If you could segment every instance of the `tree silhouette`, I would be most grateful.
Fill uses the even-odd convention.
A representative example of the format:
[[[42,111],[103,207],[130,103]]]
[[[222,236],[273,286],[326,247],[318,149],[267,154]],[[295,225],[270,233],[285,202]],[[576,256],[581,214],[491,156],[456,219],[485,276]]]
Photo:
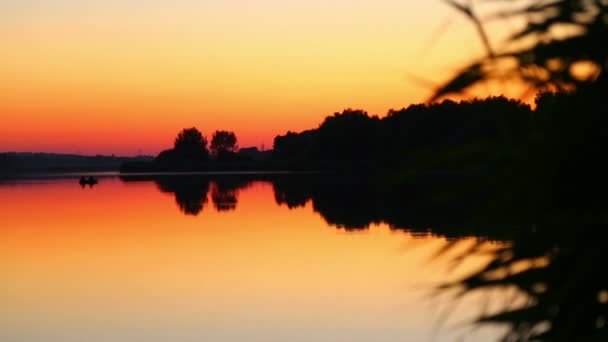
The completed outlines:
[[[237,142],[237,138],[234,132],[228,131],[219,130],[214,132],[211,140],[210,149],[213,155],[217,158],[221,157],[228,154],[236,153],[238,148]]]
[[[340,113],[336,113],[332,116],[327,117],[318,129],[318,142],[313,151],[314,157],[323,160],[353,161],[373,159],[376,152],[379,141],[378,136],[380,119],[376,116],[369,116],[367,112],[360,110],[347,109]]]
[[[274,158],[281,160],[287,160],[326,167],[355,166],[350,168],[360,170],[359,166],[371,168],[398,166],[406,161],[411,165],[418,159],[429,159],[446,153],[447,149],[475,145],[478,150],[484,149],[486,155],[497,155],[491,151],[494,147],[487,143],[506,145],[526,135],[533,112],[530,106],[516,100],[510,100],[502,96],[458,102],[447,100],[438,103],[410,105],[410,107],[397,110],[390,110],[387,116],[383,118],[368,115],[365,111],[348,109],[326,118],[319,128],[298,133],[290,132],[274,139]]]
[[[308,161],[311,156],[312,147],[318,139],[318,129],[308,130],[298,133],[290,131],[283,135],[276,136],[274,140],[273,151],[273,158],[281,160],[291,160]]]
[[[206,161],[208,158],[207,141],[200,131],[196,128],[192,127],[181,130],[174,141],[174,148],[162,151],[157,157],[155,161],[162,169],[192,169],[198,167],[200,163]]]
[[[202,134],[197,128],[193,127],[184,129],[178,134],[174,141],[174,150],[181,154],[185,154],[195,156],[202,158],[206,158],[208,154],[207,147],[207,141]]]

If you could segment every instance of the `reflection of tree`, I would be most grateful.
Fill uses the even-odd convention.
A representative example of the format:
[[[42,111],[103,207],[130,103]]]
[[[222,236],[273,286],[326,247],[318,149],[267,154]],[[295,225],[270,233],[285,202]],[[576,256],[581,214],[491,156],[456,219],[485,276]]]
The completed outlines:
[[[289,177],[285,178],[278,178],[273,181],[273,185],[275,201],[279,206],[285,204],[289,209],[293,209],[301,207],[304,207],[311,197],[311,189],[305,180],[295,182]]]
[[[238,202],[238,192],[250,185],[252,181],[250,177],[229,176],[214,178],[211,196],[215,208],[218,212],[225,211],[235,210]]]
[[[236,209],[237,201],[237,193],[235,189],[228,188],[216,182],[213,187],[211,195],[212,199],[215,209],[219,212],[224,211],[228,211]]]
[[[240,190],[250,185],[253,181],[267,179],[263,176],[247,175],[220,175],[213,176],[209,175],[153,176],[136,176],[126,175],[119,178],[125,182],[153,182],[157,185],[158,189],[162,192],[175,194],[175,200],[179,208],[184,214],[196,216],[203,210],[205,205],[208,201],[208,194],[211,188],[211,196],[214,206],[217,211],[226,211],[235,209],[238,201],[238,195]]]
[[[482,229],[476,230],[474,226],[466,225],[454,225],[454,223],[463,223],[485,199],[481,196],[467,194],[466,198],[452,198],[453,201],[441,202],[428,195],[442,188],[442,184],[438,179],[416,185],[406,185],[386,187],[383,183],[379,184],[375,178],[367,178],[321,175],[319,176],[297,176],[275,177],[272,181],[274,190],[275,202],[293,209],[303,206],[310,201],[314,210],[320,214],[328,224],[345,230],[359,230],[369,228],[372,224],[384,222],[395,229],[415,230],[422,233],[426,232],[426,228],[437,225],[441,228],[436,232],[452,237],[469,236],[473,234],[489,234]]]
[[[293,209],[304,206],[308,201],[312,201],[313,209],[322,215],[328,224],[349,230],[367,229],[371,223],[378,221],[378,213],[373,201],[375,197],[370,195],[368,186],[361,183],[347,182],[336,177],[323,176],[319,177],[288,177],[278,178],[273,181],[275,200],[278,205],[285,204],[288,208]]]
[[[175,194],[175,200],[180,209],[184,214],[196,216],[202,211],[206,202],[208,201],[207,196],[209,189],[209,180],[204,178],[194,177],[182,177],[178,178],[174,177],[160,177],[155,180],[158,187],[162,192],[173,193]]]
[[[463,293],[496,288],[515,287],[526,294],[530,299],[527,305],[480,317],[478,323],[492,323],[507,324],[510,328],[508,334],[504,337],[504,341],[608,341],[608,274],[602,268],[602,262],[608,258],[605,242],[607,227],[597,226],[590,227],[554,226],[542,226],[512,231],[511,243],[494,250],[491,261],[487,265],[468,277],[446,286],[448,288],[458,288]]]
[[[216,210],[220,212],[223,211],[230,211],[236,209],[237,201],[238,203],[236,191],[232,190],[226,191],[222,191],[215,187],[214,187],[211,194],[213,203]]]

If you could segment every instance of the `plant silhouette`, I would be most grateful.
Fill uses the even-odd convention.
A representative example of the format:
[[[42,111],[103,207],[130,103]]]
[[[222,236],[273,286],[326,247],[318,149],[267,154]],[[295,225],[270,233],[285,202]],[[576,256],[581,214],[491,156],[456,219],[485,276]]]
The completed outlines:
[[[229,159],[230,155],[235,155],[238,150],[237,138],[234,132],[218,130],[214,132],[211,141],[210,148],[211,152],[217,160]]]
[[[472,0],[465,3],[454,0],[445,1],[470,19],[478,30],[486,48],[486,55],[464,67],[454,76],[437,89],[431,99],[433,101],[450,94],[461,93],[480,83],[492,80],[527,84],[528,91],[539,90],[566,91],[590,86],[607,88],[606,69],[608,65],[608,4],[602,0],[559,0],[505,1],[502,8],[492,13],[484,20],[476,13]],[[485,29],[485,25],[492,21],[522,20],[524,24],[522,28],[511,33],[502,49],[496,51],[491,45],[490,38]]]
[[[601,156],[607,151],[606,133],[602,127],[606,127],[608,48],[608,3],[602,0],[506,1],[504,9],[492,14],[488,20],[505,20],[516,17],[526,22],[522,29],[512,33],[505,48],[495,52],[484,29],[484,23],[475,12],[470,1],[467,5],[449,0],[447,2],[469,17],[479,29],[487,49],[486,56],[461,69],[459,73],[436,90],[431,101],[456,93],[462,93],[483,82],[497,80],[528,85],[530,91],[541,91],[536,98],[537,109],[529,122],[529,128],[517,157],[499,180],[511,190],[503,192],[503,198],[495,202],[499,208],[518,208],[537,213],[534,226],[512,230],[508,237],[508,243],[489,252],[490,262],[464,279],[443,285],[442,289],[458,289],[460,294],[514,286],[529,299],[523,306],[480,317],[477,324],[504,324],[510,327],[503,341],[608,341],[608,279],[599,262],[606,259],[605,239],[608,226],[590,224],[606,222],[606,204],[604,197],[608,187],[605,177],[608,167]],[[480,243],[455,259],[460,260],[483,251]]]
[[[161,152],[155,160],[157,164],[164,168],[173,168],[182,169],[195,168],[208,159],[207,141],[200,131],[196,127],[186,128],[179,132],[175,139],[173,148]]]

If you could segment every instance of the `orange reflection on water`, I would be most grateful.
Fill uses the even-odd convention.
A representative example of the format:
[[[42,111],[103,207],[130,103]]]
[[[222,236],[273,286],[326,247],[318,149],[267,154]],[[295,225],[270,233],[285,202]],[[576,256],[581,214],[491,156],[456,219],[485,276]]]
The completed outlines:
[[[235,212],[217,212],[209,202],[198,216],[185,216],[178,209],[172,194],[161,193],[152,182],[123,183],[116,179],[103,179],[97,187],[81,189],[75,181],[48,181],[0,187],[0,203],[4,224],[0,232],[0,280],[3,290],[0,294],[0,336],[3,341],[24,340],[152,341],[173,340],[235,341],[250,340],[279,341],[371,341],[418,340],[437,333],[433,317],[438,311],[428,293],[433,285],[446,279],[445,266],[441,261],[431,262],[431,255],[446,242],[439,238],[416,239],[408,234],[390,231],[386,225],[379,225],[366,232],[350,233],[330,227],[308,204],[305,208],[292,210],[275,205],[272,184],[258,182],[241,191]],[[479,263],[474,263],[462,268],[465,272]]]

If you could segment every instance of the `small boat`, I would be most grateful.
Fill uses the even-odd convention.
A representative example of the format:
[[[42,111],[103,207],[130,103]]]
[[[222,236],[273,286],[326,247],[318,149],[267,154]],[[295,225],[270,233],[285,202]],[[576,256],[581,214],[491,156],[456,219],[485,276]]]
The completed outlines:
[[[82,176],[79,181],[79,184],[84,187],[85,185],[89,185],[91,187],[97,184],[98,182],[99,181],[95,178],[91,176],[87,178],[87,177]]]

